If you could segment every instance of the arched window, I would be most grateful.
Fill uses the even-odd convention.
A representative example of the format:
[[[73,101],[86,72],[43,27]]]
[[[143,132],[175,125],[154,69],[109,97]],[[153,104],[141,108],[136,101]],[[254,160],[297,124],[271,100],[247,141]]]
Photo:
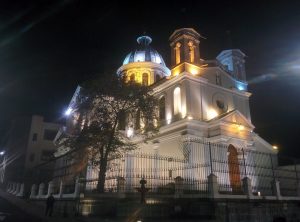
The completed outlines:
[[[165,97],[161,97],[159,101],[159,116],[160,120],[164,120],[165,118]]]
[[[181,58],[180,57],[180,50],[181,44],[179,42],[176,44],[175,51],[175,59],[176,65],[180,63]]]
[[[140,110],[137,110],[135,114],[135,124],[134,128],[137,130],[138,129],[140,129],[140,121],[141,115]]]
[[[189,48],[189,52],[190,62],[193,63],[194,61],[194,47],[195,49],[194,45],[192,41],[189,41],[188,44]]]
[[[241,184],[240,171],[238,157],[238,153],[236,149],[233,145],[230,144],[228,148],[228,161],[229,175],[230,183],[232,190],[232,192],[237,193],[241,192]]]
[[[147,73],[143,73],[142,78],[142,85],[147,86],[148,84],[148,74]]]
[[[130,82],[134,82],[135,80],[135,74],[131,74],[130,77]]]
[[[176,87],[174,90],[173,96],[174,98],[173,97],[174,105],[174,115],[179,114],[177,113],[181,113],[181,92],[180,87]]]
[[[125,111],[120,111],[118,121],[118,129],[121,130],[125,130],[126,122],[126,115]]]

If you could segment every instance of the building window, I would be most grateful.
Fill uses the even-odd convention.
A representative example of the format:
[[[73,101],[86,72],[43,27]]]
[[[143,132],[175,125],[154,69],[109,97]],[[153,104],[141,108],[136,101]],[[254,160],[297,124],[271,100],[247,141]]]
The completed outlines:
[[[178,41],[178,43],[176,43],[175,52],[175,59],[176,65],[179,64],[181,59],[180,58],[180,49],[181,45]]]
[[[173,92],[174,98],[174,115],[181,113],[181,92],[180,87],[176,87],[174,90],[174,94]]]
[[[32,141],[37,141],[37,133],[34,133],[32,137]]]
[[[148,74],[147,73],[143,73],[142,78],[142,85],[147,86],[148,84]]]
[[[42,150],[41,157],[41,161],[48,161],[52,159],[53,157],[53,151],[51,150]]]
[[[45,140],[49,140],[50,141],[54,140],[54,138],[55,138],[57,134],[57,130],[51,130],[47,129],[45,130],[44,131],[44,135],[43,139]]]
[[[165,97],[162,97],[159,101],[159,116],[160,120],[164,120],[165,118]]]
[[[135,74],[131,74],[130,77],[130,82],[134,82],[135,80]]]
[[[192,41],[189,41],[188,44],[189,48],[189,52],[190,62],[193,63],[194,63],[194,47],[195,49],[194,45]]]

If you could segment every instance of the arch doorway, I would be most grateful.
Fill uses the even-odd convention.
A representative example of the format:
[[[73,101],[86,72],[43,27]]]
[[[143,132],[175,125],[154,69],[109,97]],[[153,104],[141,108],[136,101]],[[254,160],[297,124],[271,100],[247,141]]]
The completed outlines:
[[[239,167],[238,154],[237,150],[231,143],[228,148],[228,159],[229,177],[230,183],[232,190],[233,193],[240,193],[242,190],[240,174],[240,169]]]

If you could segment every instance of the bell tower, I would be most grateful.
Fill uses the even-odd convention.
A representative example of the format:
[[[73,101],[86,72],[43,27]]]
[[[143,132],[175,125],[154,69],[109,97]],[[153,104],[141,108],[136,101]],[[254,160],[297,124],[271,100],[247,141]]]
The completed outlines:
[[[200,65],[200,52],[199,47],[200,39],[201,35],[192,28],[181,28],[183,29],[178,29],[173,32],[169,39],[170,43],[171,51],[171,68],[173,68],[184,63],[188,63],[196,65]]]

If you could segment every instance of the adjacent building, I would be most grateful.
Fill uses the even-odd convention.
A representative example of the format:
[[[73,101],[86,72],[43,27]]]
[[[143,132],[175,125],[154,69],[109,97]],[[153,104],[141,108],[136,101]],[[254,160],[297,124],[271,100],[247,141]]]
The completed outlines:
[[[57,123],[45,122],[43,116],[34,115],[30,117],[19,117],[13,120],[11,124],[10,128],[6,136],[4,145],[6,152],[6,158],[5,181],[25,181],[32,178],[32,170],[33,168],[50,160],[54,158],[53,153],[55,152],[56,148],[53,141],[61,125]],[[46,178],[44,173],[44,177],[40,179]]]

